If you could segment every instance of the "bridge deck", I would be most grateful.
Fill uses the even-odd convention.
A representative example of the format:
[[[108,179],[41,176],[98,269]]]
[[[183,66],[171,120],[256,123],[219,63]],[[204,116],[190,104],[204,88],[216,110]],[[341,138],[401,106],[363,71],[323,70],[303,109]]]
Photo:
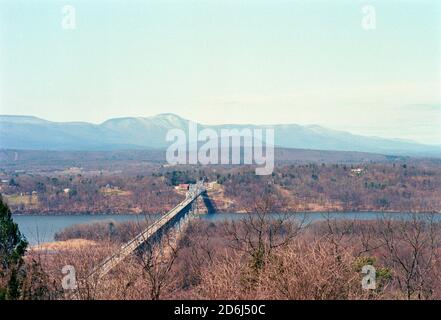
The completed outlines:
[[[198,184],[196,188],[190,189],[189,196],[184,200],[144,230],[134,238],[124,245],[115,253],[104,260],[89,276],[90,277],[97,274],[99,280],[103,277],[113,268],[134,252],[138,248],[144,243],[148,241],[153,236],[165,225],[169,222],[185,208],[201,195],[204,190]]]

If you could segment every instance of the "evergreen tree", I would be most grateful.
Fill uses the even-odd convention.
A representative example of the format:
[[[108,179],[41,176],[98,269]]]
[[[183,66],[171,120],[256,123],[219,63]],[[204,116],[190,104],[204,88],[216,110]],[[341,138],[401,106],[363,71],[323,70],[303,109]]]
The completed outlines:
[[[9,299],[20,299],[22,283],[25,276],[24,263],[23,258],[28,244],[25,238],[20,232],[17,224],[12,219],[11,211],[0,195],[0,300]]]

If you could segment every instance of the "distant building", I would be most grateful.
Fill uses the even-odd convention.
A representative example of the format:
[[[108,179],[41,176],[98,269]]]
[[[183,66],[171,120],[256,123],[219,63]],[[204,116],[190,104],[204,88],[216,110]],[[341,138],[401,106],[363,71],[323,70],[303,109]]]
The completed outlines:
[[[364,169],[360,168],[354,168],[356,169],[351,169],[351,173],[355,174],[356,175],[361,175],[364,171]]]
[[[174,189],[179,190],[188,190],[189,188],[189,184],[180,184],[174,187],[176,188]]]
[[[68,193],[70,192],[70,188],[66,188],[62,190],[64,191],[63,192],[67,194]]]
[[[119,190],[119,187],[113,185],[108,183],[109,184],[107,184],[103,187],[101,188],[104,189],[104,191]]]

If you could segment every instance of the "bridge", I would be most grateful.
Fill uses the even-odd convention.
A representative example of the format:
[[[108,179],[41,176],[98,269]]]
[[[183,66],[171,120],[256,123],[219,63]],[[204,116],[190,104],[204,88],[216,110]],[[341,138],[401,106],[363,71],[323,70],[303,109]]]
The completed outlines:
[[[97,281],[102,278],[117,265],[129,256],[148,243],[154,241],[160,237],[162,233],[166,231],[177,223],[179,223],[188,216],[189,213],[193,211],[193,207],[200,196],[206,194],[206,190],[203,181],[199,181],[195,184],[190,184],[189,189],[186,194],[186,198],[176,206],[156,221],[147,227],[134,238],[125,244],[115,253],[104,260],[88,277],[97,277]]]

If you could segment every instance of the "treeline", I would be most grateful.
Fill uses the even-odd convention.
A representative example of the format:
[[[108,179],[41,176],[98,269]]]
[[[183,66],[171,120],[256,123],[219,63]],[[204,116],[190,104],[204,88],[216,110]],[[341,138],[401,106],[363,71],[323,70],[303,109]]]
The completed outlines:
[[[55,177],[22,174],[12,178],[7,187],[2,190],[12,210],[16,213],[124,213],[157,213],[169,210],[182,200],[182,195],[176,193],[164,178],[140,175],[134,176],[126,176],[113,174],[89,176],[77,175],[62,175]],[[34,195],[39,201],[30,203],[26,200]]]
[[[2,185],[2,191],[12,210],[17,213],[156,213],[167,211],[182,200],[183,194],[173,188],[182,183],[193,183],[203,177],[207,181],[216,181],[222,194],[218,197],[213,193],[213,200],[218,208],[226,212],[246,212],[255,199],[251,196],[270,185],[273,193],[280,198],[282,204],[279,209],[283,212],[308,211],[376,211],[441,212],[441,165],[435,162],[425,161],[355,165],[335,164],[311,164],[278,166],[270,176],[256,176],[254,168],[247,166],[224,167],[220,166],[200,166],[164,167],[160,166],[148,173],[136,175],[123,172],[103,174],[48,175],[38,174],[15,174],[8,177],[8,183]]]
[[[254,194],[265,185],[269,184],[273,185],[273,190],[284,203],[282,210],[287,212],[298,211],[377,211],[418,212],[441,212],[441,166],[435,165],[399,164],[373,164],[360,166],[348,165],[324,165],[311,164],[295,166],[293,165],[277,168],[271,177],[258,177],[251,171],[242,171],[220,179],[225,187],[225,194],[237,203],[244,199],[249,198],[248,194]]]

